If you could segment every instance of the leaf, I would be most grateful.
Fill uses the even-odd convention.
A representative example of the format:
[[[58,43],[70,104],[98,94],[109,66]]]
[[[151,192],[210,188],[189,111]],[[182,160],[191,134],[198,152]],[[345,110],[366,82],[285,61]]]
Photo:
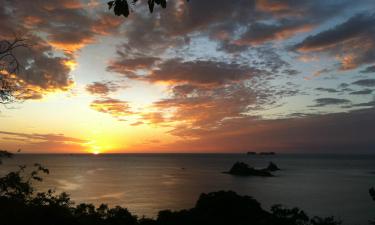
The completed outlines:
[[[149,9],[152,14],[154,7],[154,0],[148,0]]]
[[[114,2],[115,1],[110,1],[106,4],[108,4],[108,9],[111,10],[112,6],[113,8]]]
[[[119,0],[116,0],[114,8],[114,12],[116,16],[120,16],[122,14],[121,11],[122,11],[121,8],[121,2],[123,1]]]
[[[166,8],[167,4],[167,1],[165,0],[161,0],[161,3],[160,3],[162,7],[162,8]]]
[[[125,0],[123,2],[123,9],[122,13],[124,17],[128,17],[129,15],[129,6],[127,1]]]

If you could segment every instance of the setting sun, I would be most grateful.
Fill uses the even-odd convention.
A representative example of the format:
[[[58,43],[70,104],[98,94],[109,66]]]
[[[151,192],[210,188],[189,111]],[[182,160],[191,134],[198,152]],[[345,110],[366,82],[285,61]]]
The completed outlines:
[[[92,154],[96,155],[100,154],[100,151],[93,151],[94,152]]]

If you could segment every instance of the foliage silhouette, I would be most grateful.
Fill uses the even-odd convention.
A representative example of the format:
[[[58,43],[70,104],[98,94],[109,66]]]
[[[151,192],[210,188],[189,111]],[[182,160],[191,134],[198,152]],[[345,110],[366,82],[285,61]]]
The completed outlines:
[[[2,164],[2,160],[5,158],[10,158],[14,155],[13,154],[9,152],[4,150],[0,150],[0,164]]]
[[[15,93],[21,89],[20,85],[16,78],[13,75],[18,73],[20,69],[20,64],[17,58],[14,53],[14,49],[15,50],[22,47],[28,47],[30,46],[26,43],[26,39],[15,37],[13,41],[4,40],[0,40],[0,104],[6,104],[14,102],[16,99]]]
[[[138,1],[139,0],[113,0],[108,2],[107,2],[109,10],[113,9],[114,14],[117,16],[121,16],[128,17],[132,9]],[[167,1],[165,0],[148,0],[147,2],[150,13],[152,13],[154,11],[155,5],[159,5],[163,8],[166,8],[167,6]],[[186,0],[188,1],[190,0]]]
[[[373,187],[369,189],[369,193],[373,200],[374,202],[375,200],[375,191],[374,187]],[[370,222],[371,225],[375,225],[375,219],[371,221]]]

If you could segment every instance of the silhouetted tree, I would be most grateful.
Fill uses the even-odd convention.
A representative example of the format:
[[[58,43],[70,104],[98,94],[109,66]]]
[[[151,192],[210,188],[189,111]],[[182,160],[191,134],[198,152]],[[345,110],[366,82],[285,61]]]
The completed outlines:
[[[311,219],[311,225],[339,225],[343,223],[341,221],[337,221],[333,218],[335,217],[327,217],[325,218],[315,217]]]
[[[2,164],[2,160],[5,158],[10,158],[14,155],[13,154],[9,152],[4,150],[0,150],[0,164]]]
[[[32,194],[34,193],[34,189],[32,185],[32,181],[37,181],[41,182],[43,180],[40,174],[43,173],[48,174],[49,170],[45,168],[41,165],[36,163],[34,165],[34,169],[30,173],[26,175],[24,173],[27,166],[19,166],[19,169],[17,171],[11,172],[4,176],[0,178],[0,197],[18,200],[22,201],[26,201],[32,198]]]
[[[18,73],[21,66],[17,58],[14,53],[14,50],[21,47],[28,47],[26,40],[22,38],[17,37],[12,41],[4,40],[0,40],[0,104],[5,104],[13,102],[16,99],[14,93],[20,90],[20,86],[17,80],[14,75]]]
[[[271,207],[271,211],[274,217],[275,223],[274,221],[275,224],[284,225],[304,225],[308,223],[309,221],[309,217],[301,210],[297,208],[287,209],[288,208],[283,208],[282,205],[275,205]]]
[[[369,193],[373,200],[374,202],[375,200],[375,191],[374,187],[373,187],[369,189]],[[370,222],[371,225],[375,225],[375,219],[371,221]]]
[[[372,187],[369,191],[369,193],[373,200],[375,201],[375,189]]]
[[[114,14],[118,16],[121,16],[128,17],[132,8],[138,1],[139,0],[112,0],[107,3],[109,8],[109,10],[113,9]],[[147,2],[149,9],[150,13],[152,13],[154,9],[155,5],[159,5],[163,8],[166,8],[167,4],[167,1],[165,0],[148,0]],[[188,1],[190,0],[186,0]]]

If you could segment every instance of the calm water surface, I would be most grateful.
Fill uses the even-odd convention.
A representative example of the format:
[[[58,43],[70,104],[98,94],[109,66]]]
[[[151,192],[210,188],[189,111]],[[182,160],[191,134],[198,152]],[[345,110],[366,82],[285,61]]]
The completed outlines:
[[[15,168],[18,164],[30,165],[35,162],[41,163],[50,169],[50,174],[38,188],[42,190],[49,188],[68,192],[76,203],[87,202],[96,204],[107,203],[112,206],[117,205],[126,206],[132,213],[154,217],[161,209],[180,209],[193,207],[200,193],[222,190],[233,190],[243,195],[251,195],[259,201],[265,209],[269,209],[271,205],[280,203],[290,207],[300,207],[310,215],[328,216],[333,215],[342,219],[346,225],[368,224],[368,220],[375,217],[375,203],[371,201],[368,192],[369,187],[375,186],[375,156],[357,155],[290,155],[262,156],[250,156],[235,154],[125,154],[117,155],[18,155],[13,159],[7,160],[0,167],[0,174]],[[276,173],[276,177],[269,178],[253,177],[234,177],[220,172],[228,170],[235,161],[243,161],[255,167],[266,167],[269,161],[275,162],[283,170]]]

